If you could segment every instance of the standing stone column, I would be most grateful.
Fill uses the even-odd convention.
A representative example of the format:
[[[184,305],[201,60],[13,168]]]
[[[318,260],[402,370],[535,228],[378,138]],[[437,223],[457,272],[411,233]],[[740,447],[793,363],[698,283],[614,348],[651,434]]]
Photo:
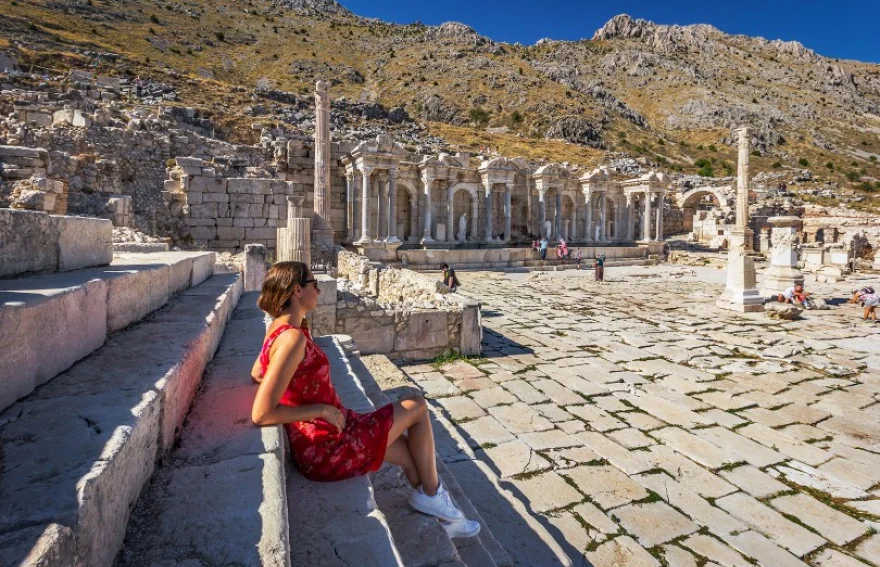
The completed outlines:
[[[389,226],[388,231],[388,237],[387,242],[392,243],[398,243],[400,241],[397,235],[397,187],[396,183],[397,169],[393,168],[389,170],[389,189],[388,222]]]
[[[745,251],[753,251],[753,234],[749,227],[749,202],[750,130],[747,126],[739,129],[738,154],[736,212],[736,229],[732,238],[741,238]]]
[[[366,244],[371,242],[368,228],[369,228],[370,179],[373,168],[368,166],[363,166],[360,168],[362,180],[361,218],[361,234],[360,239],[355,243],[360,244]]]
[[[554,239],[558,239],[561,237],[562,229],[562,216],[561,212],[562,206],[562,196],[558,187],[555,191],[555,195],[554,228]]]
[[[302,198],[287,197],[287,227],[277,229],[277,255],[279,261],[300,261],[311,267],[311,219],[305,217],[303,213]]]
[[[663,241],[663,221],[664,199],[664,194],[658,194],[658,204],[656,216],[656,228],[655,241]]]
[[[432,237],[432,198],[431,191],[434,178],[427,176],[423,176],[422,180],[424,184],[425,205],[424,220],[424,227],[422,243],[430,243],[434,241]]]
[[[504,235],[504,242],[510,242],[512,235],[512,212],[511,208],[512,204],[511,199],[511,188],[509,184],[505,186],[505,194],[504,196],[505,202]]]
[[[416,239],[418,230],[418,198],[417,194],[415,194],[410,196],[410,231],[408,239]]]
[[[607,195],[604,191],[599,193],[601,201],[600,216],[601,225],[600,226],[600,241],[607,242]]]
[[[485,237],[487,242],[491,242],[493,239],[492,237],[494,220],[493,218],[492,187],[492,183],[486,182],[485,192],[486,212],[486,226]]]
[[[768,222],[772,225],[770,257],[772,263],[765,272],[761,294],[765,297],[779,294],[786,289],[794,285],[804,283],[804,275],[797,267],[798,256],[795,244],[803,223],[800,218],[793,216],[769,217]]]
[[[645,191],[645,200],[643,224],[642,237],[642,241],[647,242],[651,241],[651,195],[650,191]]]
[[[267,256],[267,251],[265,246],[261,244],[245,244],[245,251],[244,280],[244,292],[261,290],[262,284],[266,274]]]
[[[315,93],[316,108],[315,127],[315,161],[314,184],[314,222],[315,243],[319,245],[333,245],[333,229],[331,223],[331,187],[330,178],[331,154],[330,123],[330,104],[328,90],[329,84],[320,80],[316,82]]]
[[[345,176],[346,180],[346,240],[350,242],[354,240],[354,194],[355,190],[353,185],[354,181],[354,171],[347,171]]]
[[[751,232],[748,228],[748,180],[749,132],[748,128],[742,128],[739,132],[739,153],[736,216],[735,228],[730,231],[730,242],[728,255],[727,282],[726,290],[715,303],[719,307],[740,312],[755,312],[763,310],[763,299],[756,288],[756,277],[753,258],[747,254],[751,247]]]
[[[546,213],[545,192],[539,189],[539,228],[538,233],[539,237],[544,237],[544,229],[546,221]],[[545,236],[549,238],[549,234]]]
[[[454,235],[455,231],[453,227],[455,226],[454,219],[454,201],[453,184],[447,180],[447,216],[446,220],[447,224],[446,241],[450,242],[455,240]]]
[[[634,238],[634,221],[632,213],[634,209],[633,204],[633,194],[627,194],[625,198],[626,198],[626,240],[631,242]]]
[[[770,229],[765,227],[761,229],[759,237],[759,245],[760,249],[759,251],[767,255],[770,249]]]
[[[592,200],[592,191],[585,192],[586,202],[585,227],[585,240],[591,243],[594,239],[594,235],[592,231],[592,226],[593,222],[592,217],[592,211],[593,207]]]
[[[570,220],[570,235],[569,233],[570,240],[574,241],[578,240],[578,234],[577,209],[577,205],[576,200],[573,199],[573,204],[572,217]]]

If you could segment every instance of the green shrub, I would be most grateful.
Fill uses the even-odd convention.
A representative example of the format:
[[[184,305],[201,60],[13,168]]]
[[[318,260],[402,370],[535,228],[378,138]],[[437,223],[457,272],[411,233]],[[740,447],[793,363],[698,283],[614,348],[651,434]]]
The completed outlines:
[[[859,190],[866,192],[872,193],[876,191],[880,190],[880,183],[878,183],[876,188],[869,182],[866,181],[861,183],[858,187]]]
[[[826,168],[833,171],[834,170],[834,166],[833,162],[830,162],[830,161],[826,163]]]
[[[752,156],[757,157],[761,157],[761,154],[759,150],[753,150],[751,153]]]
[[[861,176],[858,172],[854,171],[849,171],[845,174],[847,179],[851,182],[856,182],[860,180]]]
[[[782,166],[781,162],[777,161],[773,163],[771,167],[777,169],[782,167]]]
[[[221,42],[225,42],[225,35],[223,32],[217,31],[219,32],[215,32],[215,36],[217,40]]]
[[[706,165],[698,170],[697,175],[710,178],[715,176],[713,169],[710,165]]]
[[[704,146],[701,144],[699,145],[698,145],[696,149],[699,150],[704,150]]]
[[[717,147],[713,144],[708,147],[709,151],[716,152],[717,152]]]
[[[160,23],[158,19],[155,15],[151,15],[149,19],[151,23],[158,24]]]
[[[705,158],[701,158],[695,162],[695,166],[699,168],[710,166],[710,162],[709,160]]]
[[[490,117],[490,113],[483,109],[479,107],[474,107],[469,110],[469,116],[472,122],[477,126],[482,126],[488,123]]]
[[[876,163],[877,161],[877,157],[876,155],[872,155],[869,157],[869,161],[873,162],[871,163]]]
[[[808,167],[809,165],[809,161],[805,158],[800,158],[798,162],[799,165],[803,167]]]

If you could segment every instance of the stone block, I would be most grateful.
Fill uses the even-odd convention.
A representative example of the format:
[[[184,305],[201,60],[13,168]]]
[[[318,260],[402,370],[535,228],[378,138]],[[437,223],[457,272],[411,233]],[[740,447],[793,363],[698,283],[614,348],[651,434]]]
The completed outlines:
[[[358,349],[363,354],[383,354],[392,352],[394,345],[394,323],[386,318],[377,318],[366,315],[362,317],[349,317],[345,319],[344,328],[344,333],[352,337]]]
[[[59,271],[67,271],[90,267],[110,264],[113,258],[112,234],[113,226],[112,222],[108,220],[83,217],[63,216],[53,216],[52,219],[58,228]]]
[[[244,287],[244,291],[258,291],[262,288],[262,284],[265,277],[267,264],[267,252],[265,246],[258,244],[247,244],[245,248]]]
[[[434,312],[426,311],[420,312],[411,312],[405,327],[397,332],[394,341],[394,351],[402,351],[446,346],[450,343],[447,326],[448,322],[448,313],[441,311]]]
[[[239,227],[218,227],[217,232],[217,238],[221,240],[240,240],[245,239],[247,229]]]
[[[479,303],[473,302],[469,302],[464,305],[464,309],[462,313],[461,334],[461,354],[469,356],[477,356],[481,353],[482,335],[481,308]],[[476,303],[475,305],[470,303]]]
[[[30,272],[56,271],[58,264],[58,244],[59,234],[57,225],[48,214],[43,212],[8,209],[0,209],[0,256],[3,260],[0,264],[0,278]]]
[[[248,228],[244,229],[245,233],[244,239],[258,239],[273,240],[277,237],[276,229],[272,228]]]
[[[202,203],[228,203],[230,199],[230,195],[225,193],[221,193],[205,192],[202,197]]]
[[[107,337],[107,284],[99,280],[76,282],[59,274],[21,280],[8,280],[0,283],[0,352],[4,353],[0,366],[0,410],[26,395],[102,345]]]

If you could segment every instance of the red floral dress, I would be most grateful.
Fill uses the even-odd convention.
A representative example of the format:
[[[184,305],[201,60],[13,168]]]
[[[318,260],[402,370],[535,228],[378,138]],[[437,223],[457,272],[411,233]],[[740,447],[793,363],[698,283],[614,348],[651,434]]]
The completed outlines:
[[[336,407],[344,413],[346,421],[344,430],[340,432],[332,425],[322,419],[285,424],[295,462],[303,475],[312,481],[336,481],[378,470],[384,459],[389,431],[393,422],[393,408],[390,403],[368,414],[359,414],[342,406],[331,380],[329,359],[313,341],[308,328],[302,328],[302,332],[307,339],[304,358],[296,370],[279,403],[293,407],[312,404],[324,404]],[[270,349],[279,335],[295,327],[284,325],[274,331],[266,340],[262,348],[259,359],[264,376],[268,366]]]

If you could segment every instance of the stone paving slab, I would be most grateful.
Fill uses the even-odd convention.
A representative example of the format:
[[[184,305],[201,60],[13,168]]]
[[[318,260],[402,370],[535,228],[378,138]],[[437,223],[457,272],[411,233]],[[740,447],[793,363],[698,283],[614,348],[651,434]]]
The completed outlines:
[[[680,537],[698,531],[698,526],[668,505],[662,502],[653,503],[637,504],[622,507],[614,510],[613,514],[627,531],[635,535],[638,542],[647,549]]]
[[[868,530],[868,526],[857,520],[833,509],[804,494],[798,494],[774,499],[769,504],[779,511],[793,517],[797,518],[803,523],[817,531],[821,536],[838,545],[843,546],[865,534]]]
[[[696,275],[670,278],[666,266],[614,270],[615,286],[596,283],[576,273],[463,274],[469,294],[496,316],[484,318],[484,354],[490,359],[475,372],[458,365],[458,376],[445,375],[490,415],[460,425],[467,438],[469,426],[487,447],[475,456],[493,463],[492,471],[525,485],[546,515],[538,517],[576,565],[581,563],[581,547],[587,542],[587,559],[609,559],[603,564],[658,564],[646,547],[666,558],[668,566],[739,567],[750,558],[774,567],[806,565],[785,546],[817,567],[826,539],[833,545],[852,536],[853,530],[838,534],[833,530],[876,525],[859,521],[855,514],[875,511],[865,498],[880,495],[880,382],[870,370],[880,332],[860,324],[846,306],[808,315],[799,322],[778,322],[759,314],[738,314],[718,310],[710,303],[722,290],[707,270],[694,269]],[[646,520],[651,509],[669,509],[699,530],[669,540],[653,540],[647,530],[669,528],[663,522]],[[557,510],[553,489],[540,490],[540,478],[565,477],[587,500]],[[851,541],[843,557],[864,562],[876,544],[869,539]],[[800,486],[852,502],[852,515],[830,508]],[[809,284],[820,294],[848,293],[846,284]],[[610,518],[621,511],[643,511],[616,525]],[[812,525],[802,516],[815,509]],[[587,308],[571,310],[572,301]],[[490,432],[505,440],[492,442]],[[530,430],[535,422],[545,431]]]

